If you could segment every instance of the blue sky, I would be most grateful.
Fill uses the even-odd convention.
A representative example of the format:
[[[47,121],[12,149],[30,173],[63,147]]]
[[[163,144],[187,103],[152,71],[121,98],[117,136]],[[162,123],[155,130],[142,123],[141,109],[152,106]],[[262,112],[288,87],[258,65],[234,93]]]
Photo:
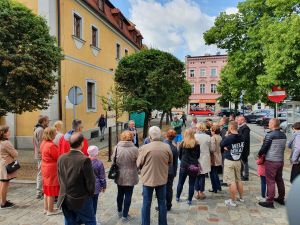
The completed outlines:
[[[203,37],[203,33],[213,26],[215,18],[219,15],[220,12],[225,11],[228,13],[233,13],[237,12],[236,6],[240,0],[110,0],[115,6],[120,9],[127,18],[132,21],[141,32],[144,37],[143,41],[146,45],[166,51],[170,52],[177,56],[179,59],[183,60],[186,55],[203,55],[207,53],[214,54],[220,50],[213,46],[206,46]]]

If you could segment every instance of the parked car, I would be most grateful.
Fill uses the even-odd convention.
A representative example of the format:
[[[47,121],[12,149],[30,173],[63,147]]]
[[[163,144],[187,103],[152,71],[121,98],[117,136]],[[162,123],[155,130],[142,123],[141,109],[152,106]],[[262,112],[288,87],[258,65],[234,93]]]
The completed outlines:
[[[189,113],[190,115],[194,114],[195,115],[205,115],[210,116],[214,115],[214,112],[212,110],[204,108],[200,108],[196,110],[190,110]]]
[[[217,115],[223,117],[225,116],[228,117],[232,114],[234,114],[236,116],[237,116],[241,114],[238,110],[235,114],[235,111],[236,110],[232,109],[224,108],[220,110]]]
[[[274,112],[270,113],[264,116],[257,119],[256,122],[257,124],[261,126],[268,127],[268,126],[270,119],[274,118],[274,113],[272,113]],[[281,123],[287,120],[287,113],[285,112],[279,112],[278,115],[278,119],[280,120],[280,124]]]
[[[259,118],[261,118],[269,114],[270,112],[270,110],[256,110],[252,112],[246,115],[245,114],[245,118],[247,122],[248,123],[256,123],[256,120]]]

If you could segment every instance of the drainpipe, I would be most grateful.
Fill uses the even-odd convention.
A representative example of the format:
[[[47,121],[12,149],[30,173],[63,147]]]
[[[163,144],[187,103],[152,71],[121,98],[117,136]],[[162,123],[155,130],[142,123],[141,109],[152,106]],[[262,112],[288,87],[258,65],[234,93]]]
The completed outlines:
[[[61,47],[61,9],[60,5],[61,1],[59,0],[57,0],[57,33],[58,47]],[[59,113],[59,120],[62,120],[62,104],[61,87],[61,62],[59,63],[58,72],[58,78],[59,76],[58,83],[58,95]]]

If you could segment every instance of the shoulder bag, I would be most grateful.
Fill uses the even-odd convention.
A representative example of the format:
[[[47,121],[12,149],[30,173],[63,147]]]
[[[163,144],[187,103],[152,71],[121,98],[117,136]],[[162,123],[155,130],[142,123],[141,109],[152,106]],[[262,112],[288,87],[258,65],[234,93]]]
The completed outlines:
[[[119,176],[119,167],[116,162],[117,152],[117,147],[115,153],[115,154],[113,162],[113,164],[112,164],[108,173],[108,178],[111,179],[116,180]]]
[[[12,173],[16,171],[21,167],[18,161],[16,160],[11,163],[7,165],[6,164],[6,169],[8,174]]]

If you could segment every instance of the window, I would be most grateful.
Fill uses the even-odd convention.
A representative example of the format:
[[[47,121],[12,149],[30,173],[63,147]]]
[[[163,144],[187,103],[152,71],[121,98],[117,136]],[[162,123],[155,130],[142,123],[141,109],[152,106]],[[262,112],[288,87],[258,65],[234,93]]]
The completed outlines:
[[[206,75],[206,69],[204,68],[200,68],[200,77],[205,77]]]
[[[92,46],[98,47],[98,29],[96,27],[92,26]]]
[[[98,6],[101,11],[104,11],[104,0],[98,0]]]
[[[211,77],[216,77],[217,75],[217,69],[215,68],[211,68]]]
[[[95,86],[95,82],[93,81],[87,81],[87,108],[88,110],[92,110],[96,109],[95,98],[96,96],[95,93],[96,95],[95,91],[96,93]]]
[[[217,85],[215,84],[211,84],[211,93],[217,93]]]
[[[205,92],[205,84],[200,84],[200,94],[204,94]]]
[[[82,19],[79,15],[75,14],[74,15],[74,36],[76,36],[78,38],[82,39]]]
[[[190,71],[190,77],[194,77],[195,73],[194,75],[195,71],[196,70],[192,69]]]
[[[128,51],[129,50],[125,49],[125,56],[128,56]]]
[[[196,85],[192,84],[191,85],[192,93],[193,95],[195,91],[194,88],[195,90],[194,86]]]
[[[121,51],[120,53],[121,48],[120,44],[117,43],[116,46],[116,59],[120,59],[121,57]]]

